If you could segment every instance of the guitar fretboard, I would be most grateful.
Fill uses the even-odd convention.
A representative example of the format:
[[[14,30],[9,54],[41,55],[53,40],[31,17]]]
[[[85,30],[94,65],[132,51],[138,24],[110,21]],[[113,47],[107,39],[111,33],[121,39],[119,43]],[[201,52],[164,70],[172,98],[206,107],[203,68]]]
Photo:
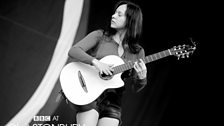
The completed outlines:
[[[170,49],[169,49],[167,50],[166,50],[150,55],[147,56],[142,59],[146,65],[147,62],[148,63],[152,62],[165,57],[172,55],[172,53]],[[115,67],[114,66],[114,70],[113,74],[117,74],[122,72],[133,68],[134,64],[136,61],[132,62],[131,60],[130,62],[120,65],[119,65]]]

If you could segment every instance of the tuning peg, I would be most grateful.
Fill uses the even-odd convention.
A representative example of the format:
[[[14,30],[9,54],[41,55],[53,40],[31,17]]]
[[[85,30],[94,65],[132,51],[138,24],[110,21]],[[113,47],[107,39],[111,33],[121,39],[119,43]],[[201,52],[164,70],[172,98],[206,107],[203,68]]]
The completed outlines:
[[[182,46],[180,45],[178,45],[178,49],[180,50]]]
[[[185,55],[181,55],[181,58],[185,58]]]
[[[180,55],[178,55],[177,57],[178,61],[180,59]]]

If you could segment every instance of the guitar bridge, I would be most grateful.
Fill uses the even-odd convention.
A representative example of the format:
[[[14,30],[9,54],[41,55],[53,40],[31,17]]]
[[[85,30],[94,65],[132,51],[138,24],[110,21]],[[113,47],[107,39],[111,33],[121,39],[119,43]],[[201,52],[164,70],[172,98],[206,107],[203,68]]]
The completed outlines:
[[[78,75],[79,81],[83,89],[87,94],[88,92],[85,81],[80,71],[78,71]]]

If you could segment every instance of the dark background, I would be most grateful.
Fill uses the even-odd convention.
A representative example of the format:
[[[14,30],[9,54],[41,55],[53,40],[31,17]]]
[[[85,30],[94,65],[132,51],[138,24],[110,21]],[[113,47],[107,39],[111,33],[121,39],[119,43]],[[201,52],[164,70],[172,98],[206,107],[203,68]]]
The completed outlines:
[[[143,33],[141,45],[144,47],[146,55],[148,55],[165,50],[174,46],[186,44],[192,45],[188,38],[191,38],[198,43],[196,51],[188,58],[177,60],[177,57],[169,57],[147,64],[148,74],[148,84],[141,92],[137,93],[133,92],[128,85],[123,100],[123,126],[165,126],[170,125],[174,126],[193,125],[200,125],[208,122],[207,115],[210,110],[205,107],[209,102],[206,98],[211,90],[203,90],[209,86],[203,80],[206,78],[202,60],[202,47],[206,44],[207,30],[210,27],[207,14],[208,11],[205,3],[198,3],[194,1],[171,1],[167,2],[157,1],[132,0],[132,2],[139,4],[143,12]],[[1,77],[0,82],[1,86],[0,91],[1,100],[0,105],[0,110],[1,114],[0,121],[0,125],[7,123],[24,105],[38,86],[48,66],[60,33],[63,12],[64,0],[41,0],[37,1],[25,0],[22,1],[16,0],[11,1],[1,0],[0,7],[0,65]],[[97,29],[104,28],[113,13],[113,6],[119,0],[85,0],[85,9],[89,10],[87,16],[83,16],[82,20],[88,20],[88,24],[84,24],[87,32],[82,32],[78,39],[74,39],[74,44],[87,33]],[[60,116],[59,121],[51,123],[62,123],[67,124],[75,122],[75,112],[70,109],[63,101],[55,102],[60,86],[58,81],[46,105],[37,115],[56,115]],[[80,26],[79,31],[85,31]]]

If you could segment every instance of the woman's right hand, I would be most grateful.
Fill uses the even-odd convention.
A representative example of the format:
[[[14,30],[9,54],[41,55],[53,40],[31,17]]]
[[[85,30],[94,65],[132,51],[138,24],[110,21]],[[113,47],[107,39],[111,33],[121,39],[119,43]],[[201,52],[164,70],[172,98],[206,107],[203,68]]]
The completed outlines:
[[[114,71],[112,67],[113,65],[112,64],[108,64],[98,61],[100,60],[94,59],[93,58],[92,63],[97,69],[100,73],[100,74],[104,74],[103,73],[107,75],[113,75],[112,72]]]

